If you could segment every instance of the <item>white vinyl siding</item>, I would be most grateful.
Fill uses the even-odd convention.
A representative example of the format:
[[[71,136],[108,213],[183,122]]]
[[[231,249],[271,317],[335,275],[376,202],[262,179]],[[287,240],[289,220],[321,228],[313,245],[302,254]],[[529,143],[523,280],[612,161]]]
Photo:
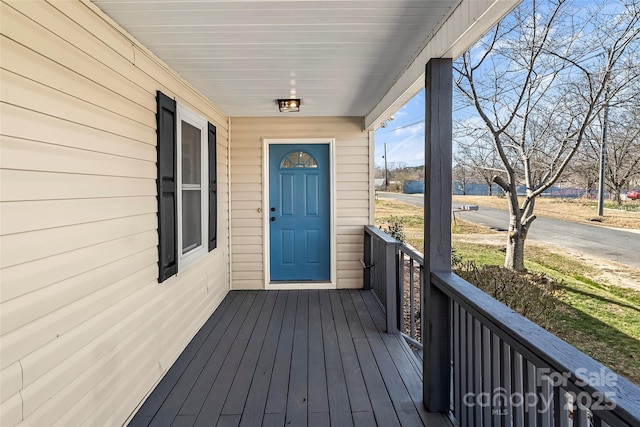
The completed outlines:
[[[232,170],[231,189],[232,264],[232,285],[234,289],[264,289],[263,232],[263,212],[262,153],[263,139],[335,138],[336,161],[337,243],[337,288],[362,288],[362,280],[363,226],[369,224],[371,212],[370,202],[372,198],[370,180],[370,134],[362,131],[362,119],[356,117],[338,118],[334,117],[298,118],[291,115],[279,118],[232,118],[231,166]]]
[[[227,117],[89,2],[2,1],[0,8],[1,51],[0,90],[0,269],[1,282],[0,303],[0,425],[123,425],[229,291],[228,148]],[[218,248],[161,284],[157,283],[158,273],[156,175],[156,90],[161,90],[217,126],[218,196]]]

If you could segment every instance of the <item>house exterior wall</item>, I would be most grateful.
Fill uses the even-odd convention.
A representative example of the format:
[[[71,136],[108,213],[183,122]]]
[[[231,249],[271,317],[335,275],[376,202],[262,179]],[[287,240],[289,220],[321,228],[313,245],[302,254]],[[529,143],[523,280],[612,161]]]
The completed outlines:
[[[265,289],[265,273],[263,239],[265,213],[260,211],[263,205],[263,139],[274,139],[335,138],[336,181],[337,277],[336,284],[338,288],[361,288],[362,281],[363,225],[370,224],[373,218],[372,193],[372,133],[362,131],[362,118],[352,117],[318,117],[314,118],[279,117],[275,118],[231,118],[231,217],[232,289]]]
[[[90,3],[75,2],[13,1],[1,3],[0,166],[0,278],[1,282],[0,303],[0,425],[121,425],[129,418],[229,290],[228,119],[170,69]],[[155,91],[164,91],[217,126],[218,146],[218,248],[162,284],[158,284]]]

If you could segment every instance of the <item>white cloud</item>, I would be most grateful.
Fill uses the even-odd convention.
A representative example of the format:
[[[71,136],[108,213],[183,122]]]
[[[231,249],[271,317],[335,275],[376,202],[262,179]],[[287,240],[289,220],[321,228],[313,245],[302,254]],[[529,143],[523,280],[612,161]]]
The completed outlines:
[[[423,136],[425,127],[424,121],[418,123],[396,129],[393,133],[396,136],[401,137],[406,135],[413,136],[411,135],[422,134]]]

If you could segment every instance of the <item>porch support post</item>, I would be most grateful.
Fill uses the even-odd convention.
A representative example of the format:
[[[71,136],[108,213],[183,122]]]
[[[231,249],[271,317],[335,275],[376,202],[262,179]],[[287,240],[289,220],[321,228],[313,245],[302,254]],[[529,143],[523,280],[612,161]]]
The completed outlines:
[[[449,332],[450,303],[445,294],[432,285],[431,272],[451,272],[451,237],[452,151],[452,60],[448,58],[433,58],[426,64],[425,87],[425,181],[424,210],[425,225],[424,232],[425,252],[424,263],[424,290],[422,306],[426,308],[426,316],[422,317],[424,336],[423,381],[423,402],[429,412],[446,412],[449,408],[450,370],[450,343]]]

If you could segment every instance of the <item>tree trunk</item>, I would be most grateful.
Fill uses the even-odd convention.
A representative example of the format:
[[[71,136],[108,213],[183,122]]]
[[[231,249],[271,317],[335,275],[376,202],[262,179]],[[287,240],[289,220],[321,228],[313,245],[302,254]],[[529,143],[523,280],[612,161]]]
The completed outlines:
[[[522,235],[522,232],[515,231],[513,232],[510,231],[508,236],[505,261],[505,267],[517,271],[526,271],[524,264],[524,249],[525,239]]]
[[[492,196],[492,185],[494,181],[493,180],[493,176],[489,177],[488,177],[485,175],[484,177],[486,185],[488,186],[488,196]]]
[[[506,268],[518,271],[526,271],[524,264],[524,246],[527,234],[527,230],[522,224],[522,218],[516,197],[515,202],[509,194],[508,196],[510,217],[506,253],[504,266]]]
[[[613,191],[614,195],[614,199],[615,203],[619,206],[622,204],[621,195],[622,186],[615,186]]]

